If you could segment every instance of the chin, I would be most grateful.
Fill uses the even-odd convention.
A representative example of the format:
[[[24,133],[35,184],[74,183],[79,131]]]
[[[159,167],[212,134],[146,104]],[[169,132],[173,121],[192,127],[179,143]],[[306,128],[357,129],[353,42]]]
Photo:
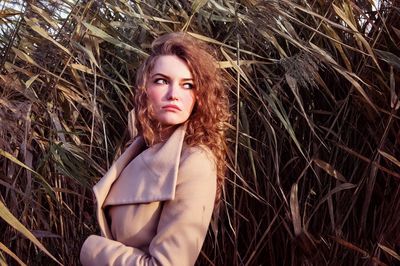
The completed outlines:
[[[178,121],[170,122],[160,121],[160,123],[164,126],[173,126],[178,125],[183,123],[185,121]]]
[[[161,117],[157,120],[164,126],[172,126],[184,123],[184,122],[188,120],[186,119],[169,118],[163,117]]]

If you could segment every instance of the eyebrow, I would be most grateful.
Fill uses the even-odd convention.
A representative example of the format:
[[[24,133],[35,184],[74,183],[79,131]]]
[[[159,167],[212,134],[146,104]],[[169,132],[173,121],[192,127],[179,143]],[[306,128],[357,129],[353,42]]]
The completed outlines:
[[[152,75],[151,78],[154,78],[156,76],[161,76],[165,78],[170,78],[170,77],[161,73],[156,73]],[[186,81],[192,81],[195,79],[191,78],[184,78],[181,80]]]

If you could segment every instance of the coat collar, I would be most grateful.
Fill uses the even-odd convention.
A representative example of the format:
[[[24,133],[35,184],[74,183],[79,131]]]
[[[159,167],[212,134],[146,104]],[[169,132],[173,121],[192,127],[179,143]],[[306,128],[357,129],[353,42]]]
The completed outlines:
[[[166,142],[159,143],[144,151],[141,155],[139,166],[135,168],[134,178],[130,184],[129,190],[130,194],[130,203],[139,203],[169,200],[174,198],[179,165],[184,138],[186,130],[186,122],[175,130]],[[120,157],[115,161],[107,172],[93,188],[97,203],[97,216],[102,235],[111,238],[111,234],[104,214],[103,205],[112,185],[124,169],[134,158],[140,154],[146,144],[142,136],[136,138]]]

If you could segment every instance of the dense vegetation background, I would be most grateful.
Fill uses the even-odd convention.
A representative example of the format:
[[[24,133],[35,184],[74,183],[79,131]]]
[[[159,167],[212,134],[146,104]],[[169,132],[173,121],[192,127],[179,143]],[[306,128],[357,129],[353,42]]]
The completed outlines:
[[[45,0],[17,1],[1,0],[0,8],[0,264],[24,264],[33,265],[52,264],[77,265],[80,247],[86,236],[97,231],[90,188],[105,172],[122,148],[127,138],[127,114],[132,108],[131,99],[136,69],[145,56],[153,39],[166,32],[186,31],[213,46],[230,85],[232,116],[228,141],[230,146],[226,187],[218,221],[213,223],[198,261],[200,265],[393,265],[400,262],[400,119],[399,115],[400,53],[400,3],[394,0],[297,0],[211,0],[121,1]]]

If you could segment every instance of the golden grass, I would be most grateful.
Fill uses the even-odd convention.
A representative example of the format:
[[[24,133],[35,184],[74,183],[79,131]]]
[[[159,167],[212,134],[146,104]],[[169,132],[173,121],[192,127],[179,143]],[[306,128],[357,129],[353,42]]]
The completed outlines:
[[[0,223],[0,263],[36,265],[51,264],[77,265],[80,246],[87,235],[97,232],[91,187],[119,154],[127,138],[127,114],[132,109],[131,99],[136,69],[148,52],[152,39],[166,32],[184,30],[215,47],[231,88],[233,120],[228,140],[230,144],[227,179],[218,224],[214,220],[197,265],[393,265],[400,261],[400,148],[399,98],[400,42],[400,5],[395,1],[383,0],[375,7],[372,1],[275,1],[246,0],[144,1],[64,1],[40,0],[30,4],[7,0],[1,3],[0,18],[0,217],[8,223]]]

